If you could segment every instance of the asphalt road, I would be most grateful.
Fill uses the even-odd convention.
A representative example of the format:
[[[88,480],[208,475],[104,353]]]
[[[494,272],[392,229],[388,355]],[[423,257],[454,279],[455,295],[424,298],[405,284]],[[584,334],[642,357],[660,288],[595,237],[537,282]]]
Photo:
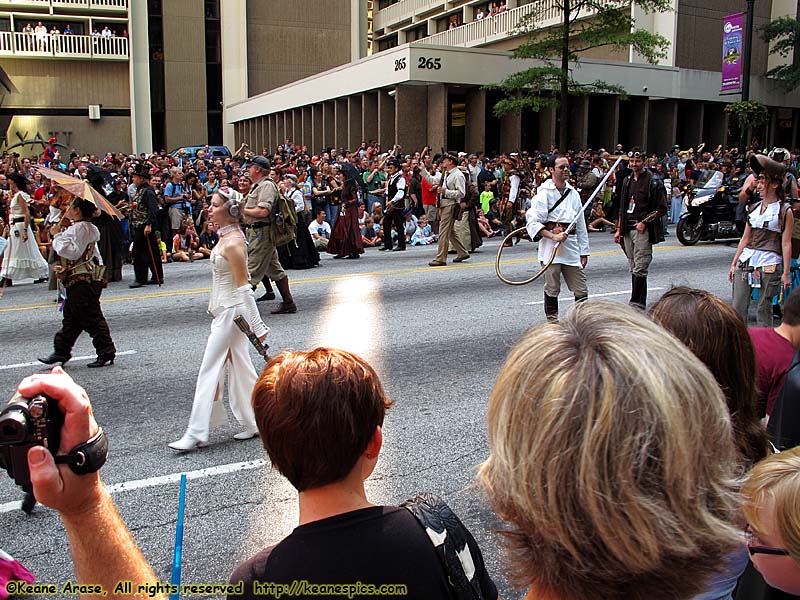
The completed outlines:
[[[289,272],[299,313],[270,317],[270,303],[259,305],[270,328],[271,349],[307,349],[322,343],[358,352],[374,365],[395,404],[385,422],[383,451],[375,473],[367,482],[368,495],[375,503],[398,503],[422,490],[442,494],[476,536],[503,598],[519,598],[522,594],[509,588],[496,531],[501,525],[473,485],[475,470],[487,455],[484,417],[491,386],[509,348],[531,327],[543,321],[542,282],[519,288],[506,286],[493,274],[497,240],[490,240],[464,264],[434,269],[426,266],[436,250],[416,247],[402,253],[382,253],[370,248],[360,261],[334,260],[326,254],[318,269]],[[232,416],[228,425],[212,432],[211,447],[180,456],[165,446],[182,435],[188,420],[196,378],[210,323],[206,310],[210,273],[207,261],[166,265],[164,286],[128,290],[133,270],[126,265],[125,280],[105,290],[103,308],[119,353],[115,366],[92,370],[84,368],[94,353],[87,335],[79,340],[67,370],[88,391],[98,420],[110,439],[110,457],[102,472],[123,517],[159,577],[169,580],[173,550],[180,472],[190,473],[184,540],[183,582],[224,583],[237,563],[288,534],[297,522],[296,496],[290,485],[264,462],[265,454],[258,441],[236,442],[231,438],[238,430]],[[27,364],[52,352],[52,336],[61,321],[46,287],[23,282],[7,289],[0,303],[0,394],[10,397],[21,377],[44,368]],[[29,517],[15,507],[22,494],[9,479],[0,477],[0,547],[18,558],[43,582],[63,582],[73,578],[68,546],[59,518],[53,511],[40,507]],[[649,282],[651,303],[673,283],[701,287],[730,300],[726,275],[734,250],[733,244],[715,243],[686,248],[678,245],[674,235],[656,249]],[[631,283],[624,257],[607,233],[593,233],[588,271],[590,298],[627,302]],[[524,242],[508,251],[504,271],[518,279],[534,273],[534,245]],[[572,302],[564,287],[562,309]],[[252,352],[257,369],[261,358]]]

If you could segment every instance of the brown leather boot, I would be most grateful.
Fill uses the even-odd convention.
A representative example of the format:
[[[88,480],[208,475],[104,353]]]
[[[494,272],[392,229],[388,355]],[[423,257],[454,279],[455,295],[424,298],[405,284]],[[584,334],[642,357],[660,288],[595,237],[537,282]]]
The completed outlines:
[[[290,314],[298,312],[290,290],[288,277],[287,277],[275,282],[275,284],[282,298],[282,302],[277,308],[271,311],[271,314]]]

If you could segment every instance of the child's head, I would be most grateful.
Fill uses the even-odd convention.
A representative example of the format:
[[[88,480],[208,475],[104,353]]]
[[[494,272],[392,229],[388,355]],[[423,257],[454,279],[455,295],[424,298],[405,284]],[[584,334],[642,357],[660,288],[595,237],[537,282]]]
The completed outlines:
[[[484,191],[491,191],[492,184],[488,181],[484,181],[483,185],[484,187]]]
[[[800,594],[800,446],[791,450],[771,456],[755,465],[742,489],[744,500],[744,513],[753,535],[748,544],[753,564],[769,584],[791,594]],[[788,555],[764,552],[768,549],[786,551]]]
[[[418,219],[418,224],[420,227],[424,227],[428,222],[427,216],[423,214]]]
[[[365,219],[365,226],[368,226],[373,224],[374,223],[374,219],[370,216],[367,216]]]

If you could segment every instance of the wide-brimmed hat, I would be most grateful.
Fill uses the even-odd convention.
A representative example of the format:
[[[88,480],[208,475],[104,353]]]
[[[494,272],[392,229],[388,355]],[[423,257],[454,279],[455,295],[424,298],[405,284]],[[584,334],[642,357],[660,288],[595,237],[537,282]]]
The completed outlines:
[[[15,171],[7,175],[7,178],[15,183],[19,189],[24,191],[28,187],[29,183],[26,177],[20,172]]]
[[[146,179],[150,179],[151,175],[151,167],[143,163],[138,163],[134,166],[132,175],[142,177]]]
[[[753,154],[750,159],[750,166],[756,176],[760,175],[762,172],[767,176],[776,180],[782,180],[785,175],[786,168],[783,164],[772,159],[767,156],[760,154]]]

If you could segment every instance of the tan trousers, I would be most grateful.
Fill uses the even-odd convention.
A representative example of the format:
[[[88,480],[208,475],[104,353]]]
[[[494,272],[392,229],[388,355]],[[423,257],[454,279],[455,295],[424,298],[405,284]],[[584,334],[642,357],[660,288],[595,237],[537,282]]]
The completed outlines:
[[[586,274],[584,269],[580,267],[553,263],[544,274],[545,283],[544,288],[545,294],[556,299],[560,292],[562,275],[567,286],[577,300],[588,297],[588,291]]]
[[[469,212],[465,210],[462,215],[462,218],[454,223],[454,235],[461,243],[469,253],[471,246],[471,236],[469,224]],[[449,247],[449,251],[456,250],[451,240]]]
[[[287,277],[280,263],[276,247],[268,239],[268,233],[264,228],[248,230],[248,267],[251,285],[257,286],[266,274],[271,280],[276,282]]]
[[[649,240],[649,233],[647,229],[643,232],[632,230],[624,233],[624,245],[630,268],[631,274],[638,277],[647,277],[649,268],[652,261],[652,245]]]
[[[446,263],[448,249],[451,242],[457,253],[458,257],[465,258],[469,256],[469,253],[459,239],[454,234],[454,221],[453,216],[456,206],[455,204],[440,209],[439,237],[438,244],[438,251],[434,262]]]

